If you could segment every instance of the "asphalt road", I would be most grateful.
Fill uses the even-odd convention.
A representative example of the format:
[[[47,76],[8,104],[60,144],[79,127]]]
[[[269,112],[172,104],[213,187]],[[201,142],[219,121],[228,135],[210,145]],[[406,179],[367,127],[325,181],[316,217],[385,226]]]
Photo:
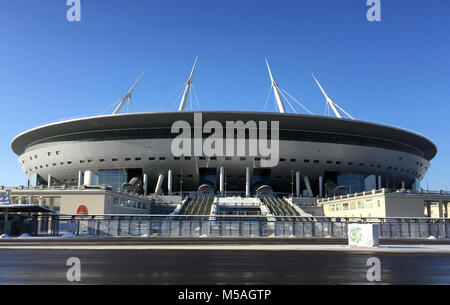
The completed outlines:
[[[0,284],[73,284],[67,281],[66,273],[70,267],[66,265],[67,258],[76,257],[81,260],[81,284],[159,284],[192,285],[231,284],[236,285],[253,284],[257,285],[300,284],[369,284],[366,274],[369,268],[366,264],[369,257],[378,257],[381,262],[381,284],[450,284],[450,253],[382,253],[368,252],[298,251],[192,250],[32,250],[16,249],[12,250],[0,249]]]

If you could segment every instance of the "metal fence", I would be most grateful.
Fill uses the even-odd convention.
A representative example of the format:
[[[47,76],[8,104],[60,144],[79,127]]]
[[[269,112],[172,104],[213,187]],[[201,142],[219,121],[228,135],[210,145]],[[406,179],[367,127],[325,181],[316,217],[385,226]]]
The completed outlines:
[[[225,216],[190,216],[132,215],[100,215],[85,217],[52,215],[54,216],[35,216],[29,228],[29,234],[36,236],[61,236],[67,234],[78,236],[101,237],[236,237],[281,237],[304,238],[347,238],[347,228],[349,223],[378,223],[380,227],[380,238],[389,239],[423,239],[433,237],[437,239],[450,239],[450,219],[410,218],[340,218],[318,217],[303,217]]]

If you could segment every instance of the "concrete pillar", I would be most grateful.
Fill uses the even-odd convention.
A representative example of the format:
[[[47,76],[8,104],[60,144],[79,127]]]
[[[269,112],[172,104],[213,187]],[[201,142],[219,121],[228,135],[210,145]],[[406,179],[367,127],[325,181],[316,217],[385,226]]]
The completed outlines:
[[[250,167],[246,167],[246,196],[247,198],[250,197],[250,186],[251,182],[250,171]]]
[[[42,206],[40,207],[44,206],[44,199],[41,195],[39,198],[39,206]]]
[[[82,184],[82,182],[83,174],[81,170],[78,172],[78,186],[79,188]]]
[[[158,178],[157,183],[155,190],[155,194],[159,194],[158,195],[162,194],[162,186],[164,178],[164,175],[160,174]]]
[[[323,176],[320,176],[319,179],[319,198],[322,198],[323,196]]]
[[[168,170],[168,195],[172,195],[172,188],[173,178],[173,174],[172,170]]]
[[[220,188],[219,188],[222,198],[225,194],[224,193],[224,187],[225,179],[224,175],[225,175],[224,167],[220,167],[220,177],[219,175]]]
[[[431,218],[431,202],[427,201],[426,201],[427,217]]]
[[[97,176],[94,172],[90,171],[85,171],[84,174],[84,185],[89,186],[91,186],[97,184]]]
[[[7,229],[9,229],[8,220],[8,209],[6,209],[4,213],[4,234],[9,234],[9,230]]]
[[[382,188],[382,177],[380,174],[378,177],[378,189],[381,190]]]
[[[416,178],[412,186],[412,190],[419,190],[420,188],[420,180]]]
[[[439,216],[437,217],[442,218],[444,217],[444,212],[443,207],[444,209],[444,204],[442,200],[441,199],[438,203]]]
[[[145,174],[143,176],[143,183],[144,195],[147,195],[148,193],[148,176],[149,175]]]
[[[445,202],[445,212],[444,216],[445,218],[449,218],[450,214],[449,216],[448,205],[449,202]]]
[[[406,189],[406,185],[404,181],[402,181],[402,189]]]
[[[296,197],[300,197],[300,183],[301,175],[299,171],[297,171],[296,174]]]
[[[311,187],[309,179],[310,178],[306,176],[305,175],[304,180],[308,194],[309,197],[314,197]]]
[[[48,185],[47,185],[49,189],[52,185],[52,177],[50,173],[48,175],[48,180],[47,178]]]

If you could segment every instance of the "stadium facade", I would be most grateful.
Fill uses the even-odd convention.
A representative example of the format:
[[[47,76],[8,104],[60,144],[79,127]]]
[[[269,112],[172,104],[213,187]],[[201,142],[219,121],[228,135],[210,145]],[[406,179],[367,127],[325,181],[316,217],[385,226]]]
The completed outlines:
[[[137,82],[121,100],[112,115],[103,115],[59,122],[35,128],[18,135],[12,142],[12,149],[18,156],[19,163],[29,180],[29,186],[50,185],[107,185],[114,188],[120,188],[142,194],[173,194],[181,192],[200,192],[204,194],[225,193],[253,195],[263,192],[287,193],[299,197],[325,197],[385,188],[408,189],[418,189],[437,151],[435,144],[419,134],[390,126],[355,120],[329,97],[317,81],[325,97],[328,105],[337,117],[285,113],[284,92],[275,81],[269,67],[273,90],[279,113],[204,111],[185,111],[185,107],[192,84],[195,64],[184,90],[178,111],[172,112],[120,114],[123,105],[130,99]],[[232,134],[236,146],[232,151],[239,151],[238,143],[245,143],[245,154],[209,154],[173,155],[173,140],[181,136],[172,129],[176,122],[183,122],[192,127],[191,134],[197,134],[195,117],[200,114],[202,119],[202,128],[208,122],[216,122],[226,127],[229,122],[245,124],[236,124]],[[254,128],[247,122],[267,122],[269,141],[273,135],[271,122],[277,122],[278,152],[270,157],[277,157],[275,166],[263,166],[268,157],[259,151],[255,154],[251,153],[253,143],[249,137]],[[203,130],[200,135],[202,145],[211,138],[217,139],[217,134]],[[196,139],[192,138],[191,147],[199,146]],[[256,133],[259,137],[261,131],[258,127]],[[344,118],[342,113],[346,114],[350,118]]]

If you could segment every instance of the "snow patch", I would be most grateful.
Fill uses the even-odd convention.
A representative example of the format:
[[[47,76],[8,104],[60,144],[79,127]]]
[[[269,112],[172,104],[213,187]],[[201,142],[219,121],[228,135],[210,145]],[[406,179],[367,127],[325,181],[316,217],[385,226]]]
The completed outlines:
[[[27,233],[25,233],[21,235],[17,238],[31,238],[31,236]]]
[[[2,234],[1,236],[0,234],[0,239],[10,239],[11,237],[6,234]]]

